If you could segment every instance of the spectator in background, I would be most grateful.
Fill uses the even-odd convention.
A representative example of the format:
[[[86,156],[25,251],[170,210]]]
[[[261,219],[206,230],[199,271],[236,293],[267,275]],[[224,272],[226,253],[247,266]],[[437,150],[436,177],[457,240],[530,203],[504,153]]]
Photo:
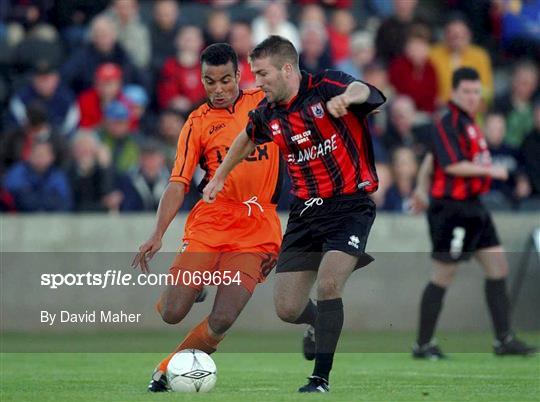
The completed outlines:
[[[26,122],[23,127],[17,127],[12,130],[5,133],[0,139],[0,175],[14,164],[21,161],[28,161],[30,157],[33,145],[37,142],[42,142],[47,141],[53,149],[56,156],[55,161],[57,165],[61,165],[65,160],[65,143],[64,138],[54,132],[49,123],[46,108],[40,102],[29,104],[26,113]]]
[[[72,196],[68,181],[64,172],[54,165],[55,156],[52,145],[47,142],[38,142],[33,144],[27,161],[18,162],[7,171],[4,181],[4,187],[13,197],[17,211],[26,212],[52,212],[69,211],[72,207]]]
[[[522,57],[526,55],[529,57],[534,57],[539,64],[540,62],[540,2],[536,0],[516,0],[505,2],[505,10],[502,20],[502,36],[503,44],[507,51],[516,57]]]
[[[180,10],[178,4],[175,0],[159,0],[154,3],[153,15],[154,17],[150,28],[151,46],[152,55],[151,58],[151,68],[154,75],[157,75],[161,70],[166,59],[170,57],[174,57],[176,50],[174,45],[176,36],[180,27]]]
[[[393,10],[393,15],[383,20],[377,31],[375,40],[376,52],[376,57],[385,63],[389,63],[396,57],[403,54],[405,41],[407,37],[408,31],[412,25],[420,22],[415,16],[418,0],[393,0],[394,9]]]
[[[58,33],[55,27],[49,23],[52,2],[44,1],[16,1],[13,0],[8,2],[4,1],[1,6],[6,15],[8,21],[7,28],[7,35],[10,40],[12,46],[15,50],[13,63],[19,73],[33,66],[38,60],[46,60],[52,64],[59,64],[63,56],[63,50]]]
[[[209,14],[205,32],[205,44],[208,45],[215,43],[220,43],[227,42],[228,40],[231,27],[231,22],[229,14],[225,9],[213,9]]]
[[[97,128],[102,124],[103,116],[103,111],[109,103],[115,100],[119,100],[126,102],[122,95],[122,70],[118,65],[111,63],[105,63],[97,68],[94,81],[94,87],[82,92],[78,98],[78,102],[81,113],[80,128]]]
[[[83,45],[85,39],[87,35],[88,27],[90,21],[105,9],[110,0],[71,0],[67,2],[54,1],[53,10],[55,24],[59,30],[65,46],[67,54],[70,54]]]
[[[409,213],[411,209],[409,200],[415,187],[415,181],[418,169],[418,165],[416,157],[412,150],[406,147],[399,147],[394,150],[392,154],[392,170],[394,179],[394,183],[386,191],[384,203],[382,209],[386,211]]]
[[[206,96],[201,79],[200,53],[204,45],[202,33],[199,27],[193,26],[184,26],[179,32],[176,38],[176,46],[177,50],[176,57],[167,59],[161,73],[157,88],[157,94],[159,106],[163,109],[172,106],[184,112],[189,112],[201,102]]]
[[[497,112],[501,113],[505,116],[507,125],[505,143],[515,148],[519,148],[526,134],[530,132],[534,126],[533,117],[533,97],[538,86],[538,67],[533,63],[529,61],[522,61],[515,65],[511,81],[511,87],[508,92],[496,98],[494,107]]]
[[[240,83],[240,89],[255,88],[255,77],[251,71],[248,58],[250,52],[253,47],[253,41],[251,27],[247,22],[236,22],[231,25],[230,38],[229,42],[237,54],[238,58],[238,65],[241,76]]]
[[[150,37],[148,29],[145,24],[141,22],[139,14],[138,4],[138,0],[113,0],[111,9],[105,14],[114,22],[118,36],[118,42],[127,53],[136,67],[143,69],[147,67],[150,61],[151,49]]]
[[[492,165],[504,167],[508,172],[508,180],[504,181],[500,180],[492,180],[490,191],[486,196],[484,200],[492,206],[505,207],[510,202],[517,202],[521,199],[526,198],[530,193],[530,185],[527,177],[524,173],[520,153],[516,150],[503,143],[506,129],[504,116],[501,114],[491,113],[486,116],[484,124],[484,132],[492,160]]]
[[[431,127],[427,126],[415,126],[416,110],[414,103],[409,96],[401,95],[394,98],[390,107],[390,123],[386,132],[383,138],[383,142],[387,149],[391,152],[398,148],[405,147],[410,148],[419,162],[431,148]]]
[[[159,204],[160,198],[168,184],[170,175],[165,165],[165,157],[157,143],[150,140],[142,146],[138,164],[130,171],[125,176],[120,179],[119,188],[123,195],[123,199],[120,208],[122,212],[131,211],[156,211]]]
[[[302,50],[299,55],[299,63],[300,69],[309,73],[314,74],[318,73],[323,70],[332,68],[333,66],[327,45],[327,33],[324,27],[318,24],[310,23],[301,27],[301,36]]]
[[[94,132],[90,131],[79,131],[74,138],[71,146],[72,160],[68,170],[68,177],[73,194],[74,204],[74,211],[79,212],[94,212],[112,210],[118,210],[122,197],[121,193],[113,188],[114,179],[114,174],[110,166],[110,156],[108,150],[100,144]]]
[[[387,69],[381,62],[375,61],[366,65],[364,69],[363,80],[379,89],[384,94],[387,99],[391,100],[394,95],[394,91],[389,82],[388,73]],[[385,132],[386,132],[388,119],[388,108],[381,108],[378,113],[368,115],[368,120],[377,137],[382,137]]]
[[[166,164],[169,170],[172,170],[175,160],[179,134],[185,122],[185,115],[174,109],[170,108],[162,111],[159,118],[157,136],[166,158]]]
[[[534,109],[534,128],[525,138],[520,149],[523,157],[524,169],[530,180],[533,195],[540,198],[540,100],[536,102]]]
[[[139,155],[139,147],[132,133],[129,129],[129,112],[127,106],[123,103],[119,101],[113,101],[106,106],[104,116],[105,118],[103,128],[100,132],[100,138],[111,154],[111,164],[115,174],[125,173],[136,165]]]
[[[291,41],[299,53],[302,51],[299,33],[295,25],[288,21],[287,9],[285,7],[283,1],[277,0],[267,1],[263,15],[260,16],[254,19],[252,25],[254,43],[259,43],[271,35],[279,35]]]
[[[350,41],[350,56],[335,67],[336,69],[344,72],[358,79],[363,79],[363,71],[365,66],[373,62],[375,53],[373,35],[367,31],[360,31],[353,34]]]
[[[389,70],[389,79],[397,93],[409,96],[415,103],[417,110],[432,114],[435,110],[437,92],[437,77],[433,65],[429,59],[430,43],[430,32],[424,27],[419,25],[411,28],[407,37],[404,48],[404,54],[397,57],[390,63]]]
[[[147,114],[147,108],[149,101],[148,95],[143,87],[135,84],[129,84],[123,88],[122,95],[126,102],[130,111],[131,123],[130,129],[140,133],[146,134],[151,132],[153,128],[153,119],[149,112]]]
[[[492,67],[488,53],[482,48],[471,43],[471,32],[463,16],[456,14],[451,16],[445,25],[444,32],[444,41],[433,46],[430,54],[430,58],[435,68],[438,82],[438,100],[443,104],[449,101],[451,93],[451,80],[453,72],[460,67],[472,67],[478,71],[482,83],[483,91],[483,99],[487,101],[491,100],[494,92]]]
[[[297,25],[301,26],[308,23],[316,23],[326,27],[327,25],[327,21],[325,12],[321,5],[317,4],[307,4],[301,8],[301,12],[298,21]]]
[[[0,186],[0,212],[4,213],[7,212],[13,213],[16,212],[16,208],[15,201],[12,195],[1,185]]]
[[[349,58],[350,54],[350,41],[351,35],[355,28],[355,20],[350,10],[346,9],[336,9],[332,14],[330,26],[328,28],[328,33],[332,62],[333,65],[340,63]]]
[[[8,124],[23,127],[28,123],[27,110],[30,104],[38,102],[42,103],[46,108],[49,121],[53,129],[61,135],[68,137],[73,134],[79,123],[80,116],[79,109],[72,91],[60,83],[60,76],[57,68],[46,60],[41,60],[34,67],[30,83],[20,89],[14,94],[9,103]]]
[[[107,17],[102,15],[97,17],[92,21],[90,29],[90,36],[91,42],[79,49],[71,55],[61,68],[61,76],[65,83],[77,93],[79,93],[89,88],[93,85],[95,72],[100,64],[111,63],[117,64],[122,69],[124,82],[145,84],[144,79],[135,67],[128,55],[117,42],[117,32],[114,23]]]
[[[386,194],[389,189],[393,184],[393,179],[392,172],[391,168],[389,164],[385,162],[376,162],[376,169],[379,180],[379,185],[378,190],[374,193],[370,194],[370,198],[374,201],[376,205],[379,209],[383,207],[386,198]]]

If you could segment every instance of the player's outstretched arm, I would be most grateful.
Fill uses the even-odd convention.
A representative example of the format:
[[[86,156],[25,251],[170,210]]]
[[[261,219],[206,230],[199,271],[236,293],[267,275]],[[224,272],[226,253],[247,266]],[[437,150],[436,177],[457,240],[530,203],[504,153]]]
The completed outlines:
[[[256,145],[248,136],[245,130],[242,131],[233,142],[223,161],[216,171],[213,177],[205,187],[203,191],[203,200],[208,203],[214,202],[218,193],[222,190],[226,179],[228,175],[233,169],[238,164],[251,153],[255,149]]]
[[[149,239],[139,247],[139,251],[132,262],[132,268],[140,266],[142,273],[149,273],[149,268],[148,263],[162,246],[162,238],[168,227],[176,215],[183,202],[185,193],[185,183],[170,182],[162,195],[157,212],[157,220],[155,228]]]
[[[367,101],[369,97],[370,91],[369,87],[361,82],[356,81],[349,84],[343,93],[332,98],[327,103],[327,109],[331,115],[337,118],[344,116],[347,112],[347,108],[352,104],[361,104]]]
[[[427,209],[429,202],[429,189],[432,177],[433,169],[433,156],[431,153],[427,153],[424,158],[418,172],[416,183],[416,186],[413,192],[410,200],[412,213],[417,214]]]
[[[486,166],[478,165],[470,161],[464,160],[446,166],[445,171],[447,173],[454,176],[465,177],[491,177],[497,180],[502,180],[504,181],[508,179],[508,172],[506,168],[499,166]]]

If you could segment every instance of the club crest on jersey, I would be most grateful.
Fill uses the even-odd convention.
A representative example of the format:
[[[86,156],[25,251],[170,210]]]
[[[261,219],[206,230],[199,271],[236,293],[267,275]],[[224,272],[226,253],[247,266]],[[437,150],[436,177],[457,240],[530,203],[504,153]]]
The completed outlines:
[[[477,137],[477,133],[475,127],[471,125],[467,127],[467,132],[470,139],[475,139]]]
[[[311,110],[313,114],[316,118],[323,118],[324,116],[324,109],[321,103],[319,102],[314,105],[311,105]]]
[[[280,124],[278,120],[272,120],[270,123],[270,127],[272,131],[272,135],[274,136],[279,135],[282,133]]]

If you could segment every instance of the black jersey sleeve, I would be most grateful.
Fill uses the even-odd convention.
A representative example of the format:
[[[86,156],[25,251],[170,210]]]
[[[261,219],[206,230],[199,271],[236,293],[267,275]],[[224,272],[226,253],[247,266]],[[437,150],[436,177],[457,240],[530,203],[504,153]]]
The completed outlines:
[[[272,137],[266,128],[262,111],[258,108],[249,112],[248,117],[248,122],[246,126],[246,132],[248,136],[254,143],[258,145],[272,141]]]
[[[435,156],[442,167],[446,167],[450,165],[466,159],[461,151],[458,140],[459,128],[454,126],[451,122],[451,118],[447,115],[437,122],[436,127],[433,131],[433,149]]]
[[[364,103],[351,105],[350,108],[353,112],[361,117],[365,116],[380,106],[385,103],[386,99],[380,90],[368,83],[356,79],[352,76],[343,72],[335,70],[326,70],[319,84],[320,92],[326,102],[335,96],[342,94],[351,83],[357,81],[367,85],[370,90],[369,98]]]

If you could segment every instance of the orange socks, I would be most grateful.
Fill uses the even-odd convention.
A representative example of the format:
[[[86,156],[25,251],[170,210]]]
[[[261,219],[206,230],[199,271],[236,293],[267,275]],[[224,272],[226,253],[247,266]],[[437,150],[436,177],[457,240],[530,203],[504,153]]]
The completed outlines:
[[[208,316],[205,319],[191,330],[180,344],[176,347],[175,351],[168,356],[159,364],[158,369],[165,374],[169,361],[171,360],[175,353],[185,349],[198,349],[203,351],[208,354],[215,352],[219,343],[224,338],[217,338],[210,334],[210,329],[208,323]]]

